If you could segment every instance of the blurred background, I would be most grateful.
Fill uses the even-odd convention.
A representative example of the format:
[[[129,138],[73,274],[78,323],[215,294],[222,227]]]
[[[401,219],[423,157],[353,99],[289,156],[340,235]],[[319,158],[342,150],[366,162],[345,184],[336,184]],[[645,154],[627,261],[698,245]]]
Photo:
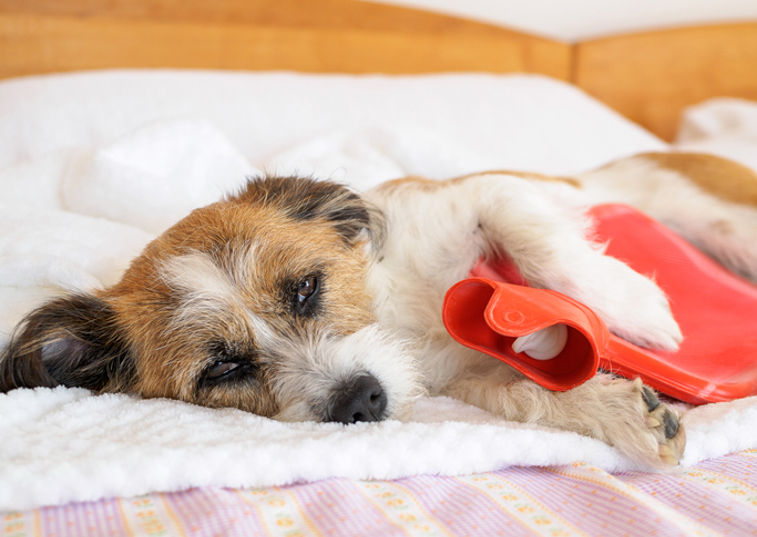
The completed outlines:
[[[731,22],[748,19],[757,19],[757,2],[752,0],[639,0],[622,2],[601,0],[532,0],[523,2],[490,0],[379,0],[380,2],[389,3],[455,15],[497,24],[568,42],[607,36],[612,34],[674,27],[686,25]]]

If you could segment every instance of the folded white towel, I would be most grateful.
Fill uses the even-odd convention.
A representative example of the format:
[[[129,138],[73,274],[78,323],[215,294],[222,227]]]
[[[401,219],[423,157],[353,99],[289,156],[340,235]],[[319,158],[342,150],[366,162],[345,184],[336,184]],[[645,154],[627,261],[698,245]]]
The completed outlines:
[[[68,165],[62,184],[62,195],[65,208],[70,211],[88,216],[101,217],[131,225],[157,235],[188,214],[192,209],[209,204],[243,184],[245,177],[260,173],[207,121],[186,119],[151,123],[125,135],[107,146],[95,149],[79,156],[77,161]]]

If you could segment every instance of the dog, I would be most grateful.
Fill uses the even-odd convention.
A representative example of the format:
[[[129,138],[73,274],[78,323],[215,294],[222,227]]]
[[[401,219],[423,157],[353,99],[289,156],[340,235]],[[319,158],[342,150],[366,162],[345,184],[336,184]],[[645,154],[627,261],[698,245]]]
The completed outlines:
[[[459,345],[446,333],[441,316],[444,293],[482,258],[507,255],[531,286],[557,290],[593,308],[614,333],[640,346],[675,351],[683,339],[663,291],[653,281],[603,253],[603,246],[592,241],[586,206],[611,200],[631,204],[663,222],[735,272],[757,280],[757,210],[757,176],[746,168],[714,156],[658,153],[630,157],[573,178],[549,177],[530,173],[486,172],[441,182],[414,177],[388,182],[362,195],[331,182],[299,177],[252,178],[239,192],[191,213],[148,245],[113,287],[88,293],[79,292],[51,300],[28,315],[16,329],[0,360],[0,392],[22,387],[78,386],[98,392],[126,392],[148,398],[165,397],[211,407],[234,407],[278,420],[354,423],[401,417],[422,394],[451,396],[509,419],[572,431],[605,441],[645,468],[666,468],[679,462],[686,442],[681,416],[639,380],[625,380],[603,372],[570,391],[552,393],[501,362]]]

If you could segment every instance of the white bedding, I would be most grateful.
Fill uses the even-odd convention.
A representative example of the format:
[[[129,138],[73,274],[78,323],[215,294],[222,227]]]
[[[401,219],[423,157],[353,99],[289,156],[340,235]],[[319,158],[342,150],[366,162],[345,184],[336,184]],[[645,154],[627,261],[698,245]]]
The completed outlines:
[[[710,153],[732,159],[757,170],[757,102],[734,98],[715,98],[685,110],[676,139],[675,146],[677,150]]]
[[[0,346],[23,314],[40,301],[70,289],[92,289],[116,281],[128,262],[153,236],[195,207],[211,202],[258,171],[313,174],[343,181],[360,190],[400,175],[417,174],[440,178],[486,169],[517,169],[564,174],[586,169],[635,152],[667,149],[665,144],[570,86],[540,77],[467,75],[386,78],[202,72],[120,71],[23,79],[0,84]],[[443,398],[421,400],[408,420],[345,427],[333,424],[283,424],[234,410],[211,410],[164,400],[145,401],[123,395],[93,396],[82,389],[17,390],[0,398],[0,510],[198,486],[266,486],[336,476],[359,478],[392,478],[419,473],[453,474],[495,469],[509,464],[538,465],[584,460],[609,470],[630,469],[630,463],[604,444],[577,435],[504,422],[480,410]],[[757,447],[757,399],[697,408],[686,417],[689,441],[685,464],[741,449]]]

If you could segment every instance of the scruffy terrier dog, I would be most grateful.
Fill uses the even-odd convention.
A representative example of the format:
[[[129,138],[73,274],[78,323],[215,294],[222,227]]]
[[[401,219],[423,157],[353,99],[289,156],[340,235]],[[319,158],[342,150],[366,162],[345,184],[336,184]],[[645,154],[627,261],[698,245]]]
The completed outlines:
[[[641,383],[601,373],[578,388],[559,393],[542,388],[499,361],[458,345],[446,332],[440,314],[445,290],[464,277],[481,256],[509,256],[531,286],[555,289],[591,306],[615,333],[639,345],[674,351],[683,337],[657,284],[607,255],[587,237],[589,226],[581,208],[602,201],[624,201],[650,213],[735,271],[753,279],[757,278],[757,211],[734,202],[757,195],[757,177],[745,168],[719,158],[680,154],[651,154],[629,158],[572,179],[506,172],[481,173],[444,182],[410,178],[387,183],[362,197],[337,184],[293,177],[252,179],[240,193],[195,211],[150,243],[113,288],[55,299],[29,314],[17,329],[0,361],[0,391],[37,386],[79,386],[99,392],[126,392],[148,397],[166,397],[212,407],[234,407],[280,420],[377,421],[401,415],[421,393],[450,395],[511,420],[536,423],[592,436],[618,448],[631,459],[652,468],[678,463],[686,440],[678,416]]]

